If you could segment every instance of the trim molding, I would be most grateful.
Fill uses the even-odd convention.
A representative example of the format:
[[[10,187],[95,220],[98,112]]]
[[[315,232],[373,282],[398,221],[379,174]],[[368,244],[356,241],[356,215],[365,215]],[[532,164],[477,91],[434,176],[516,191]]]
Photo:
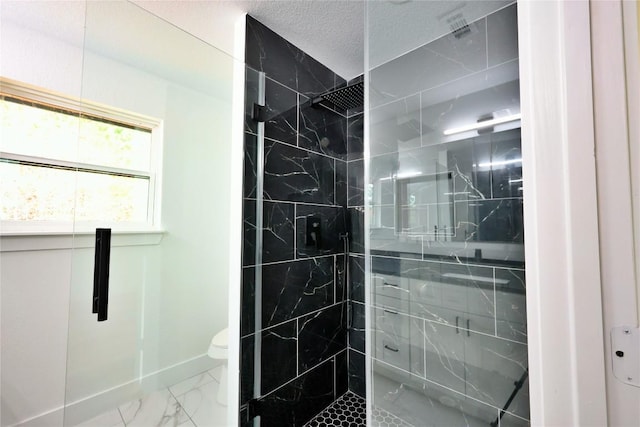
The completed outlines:
[[[602,304],[600,277],[592,87],[589,1],[523,1],[518,3],[520,58],[525,235],[530,379],[531,424],[541,426],[570,425],[607,425]]]

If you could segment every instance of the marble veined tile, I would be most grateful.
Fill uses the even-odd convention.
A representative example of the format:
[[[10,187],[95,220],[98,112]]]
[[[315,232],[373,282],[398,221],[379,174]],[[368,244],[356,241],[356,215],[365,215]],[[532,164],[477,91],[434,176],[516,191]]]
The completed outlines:
[[[161,426],[176,426],[182,423],[188,419],[177,400],[171,394],[167,388],[153,393],[140,399],[120,406],[120,411],[127,426],[138,426],[142,427]]]
[[[110,411],[106,412],[76,426],[77,427],[120,427],[125,425],[119,412],[117,408]]]
[[[219,366],[218,366],[209,370],[208,373],[219,383],[220,383],[222,371],[223,366],[221,365]]]
[[[227,425],[227,407],[221,405],[217,402],[216,397],[218,390],[218,383],[214,381],[203,385],[201,387],[193,389],[183,395],[179,399],[180,404],[184,408],[185,416],[187,413],[195,425],[201,427],[222,427]]]
[[[215,380],[208,372],[204,372],[169,387],[169,389],[174,396],[178,397],[192,390]]]

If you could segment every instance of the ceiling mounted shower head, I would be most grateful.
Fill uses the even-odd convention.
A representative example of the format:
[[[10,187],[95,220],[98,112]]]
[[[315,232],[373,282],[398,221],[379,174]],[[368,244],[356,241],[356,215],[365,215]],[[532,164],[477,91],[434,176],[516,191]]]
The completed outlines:
[[[341,112],[345,112],[354,108],[362,107],[364,102],[364,83],[361,81],[348,86],[330,91],[313,99],[312,104],[314,106],[318,105],[337,110]]]

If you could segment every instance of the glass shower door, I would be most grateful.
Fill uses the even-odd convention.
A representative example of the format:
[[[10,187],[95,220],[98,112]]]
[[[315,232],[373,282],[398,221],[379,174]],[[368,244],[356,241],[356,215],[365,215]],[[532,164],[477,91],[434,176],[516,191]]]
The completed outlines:
[[[367,18],[368,49],[366,57],[368,140],[365,177],[371,193],[366,216],[369,329],[368,337],[370,422],[374,425],[385,425],[382,419],[394,418],[399,425],[426,426],[459,425],[521,426],[529,424],[528,377],[522,203],[522,158],[520,146],[520,116],[517,25],[517,3],[508,1],[486,2],[369,2]],[[391,31],[388,27],[401,16],[408,31]]]
[[[230,253],[232,189],[233,177],[231,155],[233,58],[128,1],[116,2],[87,2],[76,178],[75,219],[69,318],[64,425],[72,426],[88,421],[113,425],[227,425],[226,349],[222,341],[216,343],[216,351],[210,351],[213,336],[223,336],[228,324],[230,267],[236,259],[240,269],[240,254]]]

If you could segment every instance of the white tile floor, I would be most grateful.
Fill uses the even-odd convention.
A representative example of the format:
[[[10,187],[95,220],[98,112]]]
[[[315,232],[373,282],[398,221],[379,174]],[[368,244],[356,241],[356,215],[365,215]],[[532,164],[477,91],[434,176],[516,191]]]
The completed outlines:
[[[188,379],[162,390],[157,391],[138,400],[130,402],[76,426],[79,427],[147,427],[158,426],[187,427],[221,427],[227,425],[227,407],[217,403],[216,398],[220,376],[220,367],[218,367]]]

